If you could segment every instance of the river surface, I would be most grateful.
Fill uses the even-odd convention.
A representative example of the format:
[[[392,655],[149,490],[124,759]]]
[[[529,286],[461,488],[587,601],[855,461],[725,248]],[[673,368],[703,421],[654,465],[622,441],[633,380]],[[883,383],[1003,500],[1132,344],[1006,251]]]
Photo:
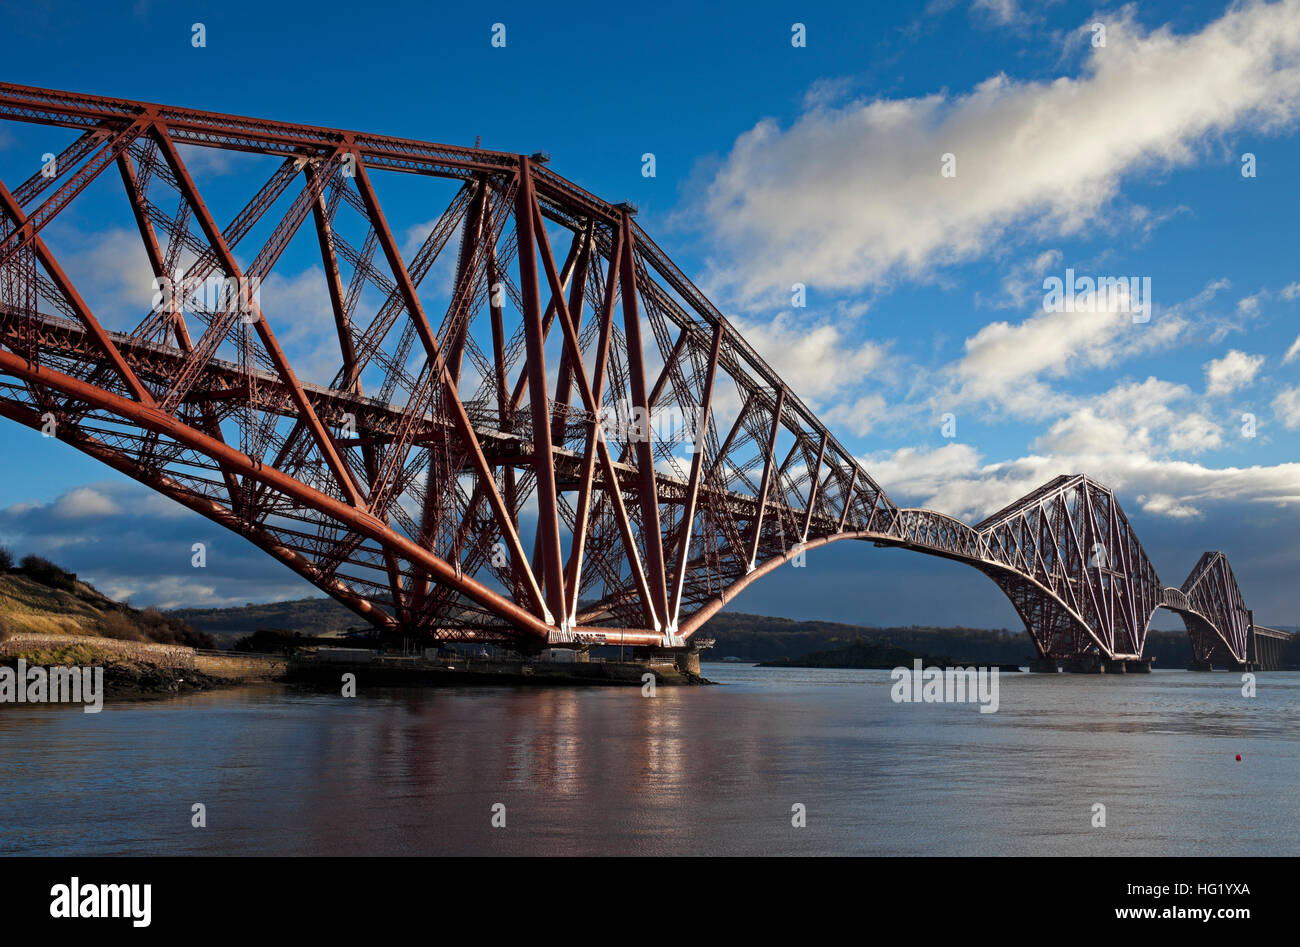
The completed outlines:
[[[384,690],[351,699],[270,686],[215,691],[172,700],[110,704],[98,716],[67,707],[0,707],[0,854],[456,854],[1297,855],[1300,847],[1300,673],[1260,673],[1256,697],[1242,696],[1241,674],[1167,672],[1127,676],[1002,674],[997,713],[980,713],[977,704],[894,703],[889,671],[761,669],[743,665],[705,664],[704,675],[726,686],[661,689],[649,699],[638,688]],[[206,806],[206,828],[191,826],[193,804]],[[804,807],[806,827],[794,827],[795,805]],[[1105,806],[1105,826],[1094,826],[1096,804]]]

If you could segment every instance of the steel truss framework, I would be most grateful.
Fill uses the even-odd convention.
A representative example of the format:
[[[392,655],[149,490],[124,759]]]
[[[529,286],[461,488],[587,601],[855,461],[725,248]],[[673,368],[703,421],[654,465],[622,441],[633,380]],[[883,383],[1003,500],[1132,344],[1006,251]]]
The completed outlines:
[[[1058,478],[974,527],[934,511],[901,509],[636,223],[630,206],[605,203],[526,156],[0,84],[0,117],[80,132],[54,160],[12,190],[0,183],[0,415],[39,428],[244,537],[383,630],[445,639],[507,641],[526,647],[603,642],[680,647],[738,591],[805,550],[847,538],[968,562],[991,577],[1012,600],[1042,655],[1141,655],[1151,613],[1163,606],[1184,615],[1198,658],[1244,661],[1247,614],[1226,557],[1208,552],[1180,590],[1164,589],[1111,491],[1084,476]],[[296,239],[315,246],[337,337],[337,371],[328,383],[308,383],[294,371],[256,295],[228,291],[200,299],[163,295],[129,332],[106,330],[45,241],[46,227],[110,168],[158,286],[183,267],[191,280],[262,281]],[[446,179],[456,191],[408,262],[371,179],[383,171]],[[271,157],[279,163],[224,228],[201,194],[191,169],[197,147]],[[427,278],[442,260],[451,291],[438,295]],[[294,323],[293,311],[275,314],[281,329]]]

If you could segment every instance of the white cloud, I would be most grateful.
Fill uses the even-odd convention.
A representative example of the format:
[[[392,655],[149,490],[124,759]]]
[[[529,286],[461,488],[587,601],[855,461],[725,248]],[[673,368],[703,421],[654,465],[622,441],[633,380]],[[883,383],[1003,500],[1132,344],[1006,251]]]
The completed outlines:
[[[300,380],[318,384],[330,384],[342,363],[333,311],[329,298],[323,270],[319,267],[312,267],[291,276],[273,272],[261,284],[261,305],[267,322],[288,356],[291,367]]]
[[[1273,412],[1287,430],[1295,430],[1300,429],[1300,387],[1283,388],[1272,401]]]
[[[0,509],[0,537],[17,552],[47,556],[117,600],[130,596],[136,603],[167,607],[185,604],[225,605],[296,597],[313,592],[310,586],[245,540],[223,530],[187,508],[125,479],[98,482],[73,488],[46,502],[19,503]],[[196,570],[190,565],[195,541],[207,545],[208,569]]]
[[[91,487],[82,487],[73,489],[63,494],[52,504],[51,511],[53,515],[64,518],[111,516],[120,513],[121,509],[113,499]]]
[[[918,275],[946,263],[978,258],[999,249],[1009,226],[1020,225],[1041,236],[1074,234],[1105,220],[1124,175],[1144,168],[1189,165],[1206,137],[1242,127],[1268,130],[1292,122],[1300,109],[1300,0],[1236,5],[1198,33],[1179,35],[1166,27],[1148,31],[1133,21],[1131,10],[1108,20],[1106,47],[1088,48],[1081,75],[1036,82],[994,75],[961,96],[942,92],[917,98],[858,100],[836,108],[815,102],[787,128],[767,118],[738,138],[708,187],[704,204],[713,238],[727,249],[716,264],[716,281],[746,301],[795,280],[827,289],[851,290],[887,281],[896,274]],[[945,152],[956,155],[957,177],[941,177],[940,161]],[[1131,213],[1108,222],[1128,227]]]
[[[100,580],[99,591],[114,600],[147,603],[155,608],[166,609],[185,607],[227,607],[247,604],[247,599],[237,594],[221,595],[213,585],[174,576],[152,578],[114,576]]]
[[[942,503],[942,493],[947,485],[980,475],[981,469],[979,453],[970,444],[952,443],[936,449],[929,450],[907,447],[894,451],[871,455],[862,459],[867,471],[887,493],[896,492],[899,496],[927,498],[922,505],[955,515],[956,510]]]
[[[1164,494],[1140,495],[1136,499],[1144,511],[1157,515],[1161,515],[1176,519],[1183,519],[1199,517],[1202,513],[1197,507],[1181,503],[1171,496]]]
[[[861,458],[870,473],[900,505],[919,505],[975,522],[1018,499],[1060,474],[1086,473],[1118,492],[1122,506],[1136,505],[1150,514],[1178,519],[1198,517],[1211,506],[1237,501],[1264,503],[1279,507],[1300,505],[1300,463],[1244,467],[1211,467],[1183,460],[1163,459],[1097,444],[1092,451],[1075,453],[1035,452],[1008,461],[983,463],[981,455],[968,445],[954,444],[928,452],[908,448]]]
[[[846,430],[858,437],[866,436],[888,412],[885,399],[880,394],[870,394],[861,397],[850,403],[838,404],[821,413],[821,419],[832,431]]]
[[[1221,358],[1212,360],[1204,365],[1207,382],[1206,392],[1208,396],[1225,395],[1251,385],[1265,360],[1264,356],[1253,356],[1234,349]]]
[[[1000,406],[1017,417],[1042,418],[1067,411],[1076,400],[1050,387],[1043,378],[1060,378],[1086,370],[1108,367],[1141,352],[1164,349],[1173,344],[1189,323],[1177,314],[1166,314],[1152,322],[1134,324],[1129,314],[1109,312],[1071,313],[1039,312],[1018,323],[1003,321],[988,323],[965,342],[964,356],[947,369],[948,387],[935,395],[934,406],[946,408],[968,403],[985,403]]]
[[[913,394],[925,397],[927,410],[941,413],[972,405],[1003,412],[1018,419],[1041,420],[1062,416],[1094,403],[1093,396],[1071,393],[1053,384],[1057,380],[1075,377],[1097,369],[1112,369],[1137,356],[1166,353],[1175,347],[1228,332],[1221,319],[1208,314],[1208,306],[1228,284],[1226,280],[1212,280],[1195,296],[1158,308],[1150,323],[1136,323],[1124,312],[1043,312],[1042,308],[1018,322],[998,321],[986,324],[965,340],[963,356],[932,375],[921,375]],[[1190,398],[1190,390],[1179,386],[1178,398]],[[1151,397],[1155,390],[1147,390],[1142,397]]]
[[[766,323],[748,323],[738,319],[733,321],[745,341],[776,370],[791,390],[807,401],[833,395],[851,385],[860,384],[866,374],[883,370],[887,352],[886,345],[871,341],[853,345],[840,325],[832,323],[812,324],[806,315],[783,312]]]
[[[1193,395],[1189,388],[1150,377],[1143,382],[1121,384],[1101,394],[1088,398],[1067,415],[1058,419],[1034,445],[1049,453],[1066,456],[1103,458],[1113,451],[1162,456],[1178,453],[1197,453],[1222,446],[1222,438],[1219,426],[1198,412],[1186,407]]]
[[[1042,287],[1044,275],[1062,269],[1063,253],[1058,249],[1047,249],[1012,266],[1001,279],[1001,297],[987,298],[977,293],[977,301],[995,308],[1027,308],[1041,303],[1044,291]]]
[[[118,228],[89,233],[76,229],[57,218],[49,229],[54,232],[49,236],[52,249],[74,285],[86,300],[99,321],[108,329],[133,330],[149,311],[154,292],[154,277],[137,231]]]
[[[1262,301],[1266,299],[1268,295],[1265,291],[1250,296],[1244,297],[1238,300],[1237,307],[1238,312],[1243,316],[1252,317],[1258,314]]]
[[[1144,381],[1120,384],[1074,405],[1028,445],[1028,452],[1017,458],[990,463],[971,445],[956,442],[930,451],[908,447],[862,457],[868,471],[899,504],[927,506],[975,522],[1061,474],[1086,473],[1120,492],[1123,497],[1151,515],[1179,519],[1198,517],[1212,505],[1230,501],[1262,502],[1280,506],[1300,503],[1300,463],[1244,467],[1212,467],[1187,460],[1189,456],[1224,447],[1225,433],[1219,424],[1196,409],[1197,397],[1189,387],[1150,377]],[[1300,391],[1300,387],[1277,399],[1274,410],[1300,428]]]
[[[1021,9],[1017,0],[973,0],[972,8],[986,13],[998,24],[1007,25],[1022,19],[1026,16]]]

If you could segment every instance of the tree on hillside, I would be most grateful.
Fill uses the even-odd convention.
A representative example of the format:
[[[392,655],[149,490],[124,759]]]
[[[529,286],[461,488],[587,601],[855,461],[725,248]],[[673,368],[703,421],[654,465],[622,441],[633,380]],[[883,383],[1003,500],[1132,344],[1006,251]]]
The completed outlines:
[[[20,571],[25,575],[35,581],[48,587],[70,591],[75,591],[76,584],[72,575],[66,572],[48,559],[34,555],[27,555],[20,561]]]
[[[164,614],[157,609],[150,607],[139,613],[137,619],[144,633],[151,641],[167,644],[174,644],[207,649],[216,649],[215,639],[205,632],[197,631],[180,618]]]
[[[133,641],[140,641],[145,637],[130,616],[122,611],[113,610],[105,613],[101,616],[97,624],[97,630],[102,637],[120,640]]]
[[[0,546],[0,573],[5,573],[12,569],[14,561],[12,552],[8,547]]]

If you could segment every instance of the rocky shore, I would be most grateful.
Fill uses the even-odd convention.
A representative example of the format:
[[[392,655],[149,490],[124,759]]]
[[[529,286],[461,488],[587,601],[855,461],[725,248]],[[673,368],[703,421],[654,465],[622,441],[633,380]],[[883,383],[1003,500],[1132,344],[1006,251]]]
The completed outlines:
[[[17,669],[20,659],[29,668],[103,668],[104,699],[124,700],[166,697],[239,684],[239,680],[213,675],[195,667],[195,654],[191,648],[71,635],[45,634],[17,634],[0,641],[0,667]]]

